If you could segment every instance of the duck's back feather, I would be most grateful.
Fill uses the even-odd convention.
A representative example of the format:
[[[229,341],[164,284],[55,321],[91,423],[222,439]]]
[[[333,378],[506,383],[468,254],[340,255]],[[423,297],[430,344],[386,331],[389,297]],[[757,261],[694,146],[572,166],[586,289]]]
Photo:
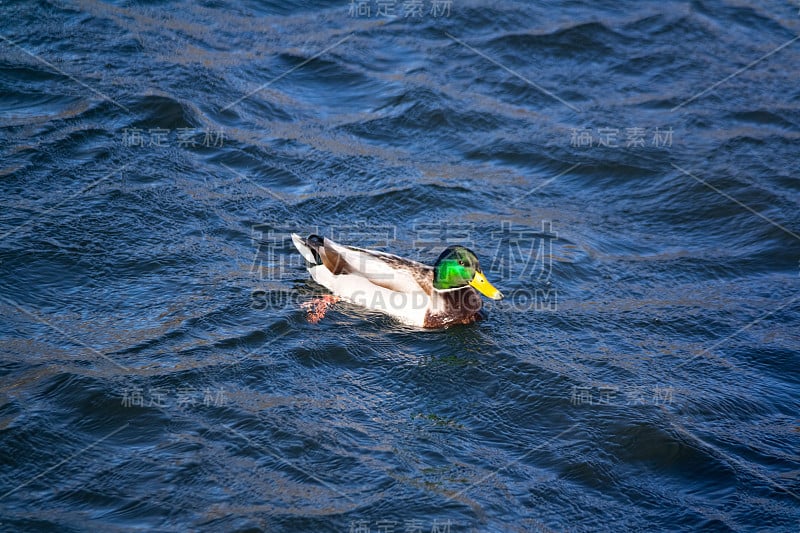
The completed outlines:
[[[357,275],[365,278],[374,285],[396,292],[411,293],[422,291],[429,297],[433,289],[433,268],[427,265],[391,254],[339,244],[329,239],[313,235],[303,241],[319,258],[316,264],[322,264],[334,275]]]

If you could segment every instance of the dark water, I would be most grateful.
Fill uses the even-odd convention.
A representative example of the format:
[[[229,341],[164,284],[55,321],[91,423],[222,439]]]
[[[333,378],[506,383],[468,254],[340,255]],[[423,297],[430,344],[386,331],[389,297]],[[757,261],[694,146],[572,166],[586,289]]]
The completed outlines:
[[[347,0],[317,4],[296,2],[2,2],[0,42],[0,528],[4,531],[187,531],[545,531],[634,530],[797,531],[800,527],[800,208],[800,15],[794,2],[695,1],[481,2],[454,0],[449,7],[425,0],[421,15],[379,1],[351,7]],[[487,305],[488,319],[471,326],[424,333],[341,303],[318,324],[309,323],[301,304],[325,291],[311,282],[286,236],[313,232],[430,261],[449,242],[474,247],[489,277],[509,298]]]

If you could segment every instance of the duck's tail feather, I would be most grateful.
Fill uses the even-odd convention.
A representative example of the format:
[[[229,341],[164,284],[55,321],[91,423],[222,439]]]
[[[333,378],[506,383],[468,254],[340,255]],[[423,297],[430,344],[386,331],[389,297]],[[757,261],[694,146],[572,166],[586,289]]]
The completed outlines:
[[[318,249],[324,245],[323,237],[313,234],[304,239],[297,234],[292,233],[292,239],[294,244],[303,257],[309,262],[315,265],[322,264],[322,260],[318,251]]]

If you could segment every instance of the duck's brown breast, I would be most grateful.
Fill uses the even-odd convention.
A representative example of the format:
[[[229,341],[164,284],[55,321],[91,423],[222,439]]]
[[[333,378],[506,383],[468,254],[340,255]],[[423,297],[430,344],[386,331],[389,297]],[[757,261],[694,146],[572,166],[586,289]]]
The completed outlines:
[[[432,297],[434,301],[431,309],[427,311],[424,321],[423,326],[427,328],[439,328],[454,324],[470,324],[481,318],[479,313],[483,303],[478,292],[470,286],[456,291],[433,292]]]

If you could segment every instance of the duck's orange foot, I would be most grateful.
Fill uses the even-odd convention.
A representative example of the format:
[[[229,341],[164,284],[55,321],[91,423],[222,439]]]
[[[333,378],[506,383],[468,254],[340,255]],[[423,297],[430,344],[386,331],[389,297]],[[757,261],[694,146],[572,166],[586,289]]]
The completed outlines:
[[[301,304],[301,308],[307,309],[307,320],[312,323],[316,324],[324,317],[328,307],[338,302],[341,298],[331,295],[324,295],[324,296],[310,300]]]

